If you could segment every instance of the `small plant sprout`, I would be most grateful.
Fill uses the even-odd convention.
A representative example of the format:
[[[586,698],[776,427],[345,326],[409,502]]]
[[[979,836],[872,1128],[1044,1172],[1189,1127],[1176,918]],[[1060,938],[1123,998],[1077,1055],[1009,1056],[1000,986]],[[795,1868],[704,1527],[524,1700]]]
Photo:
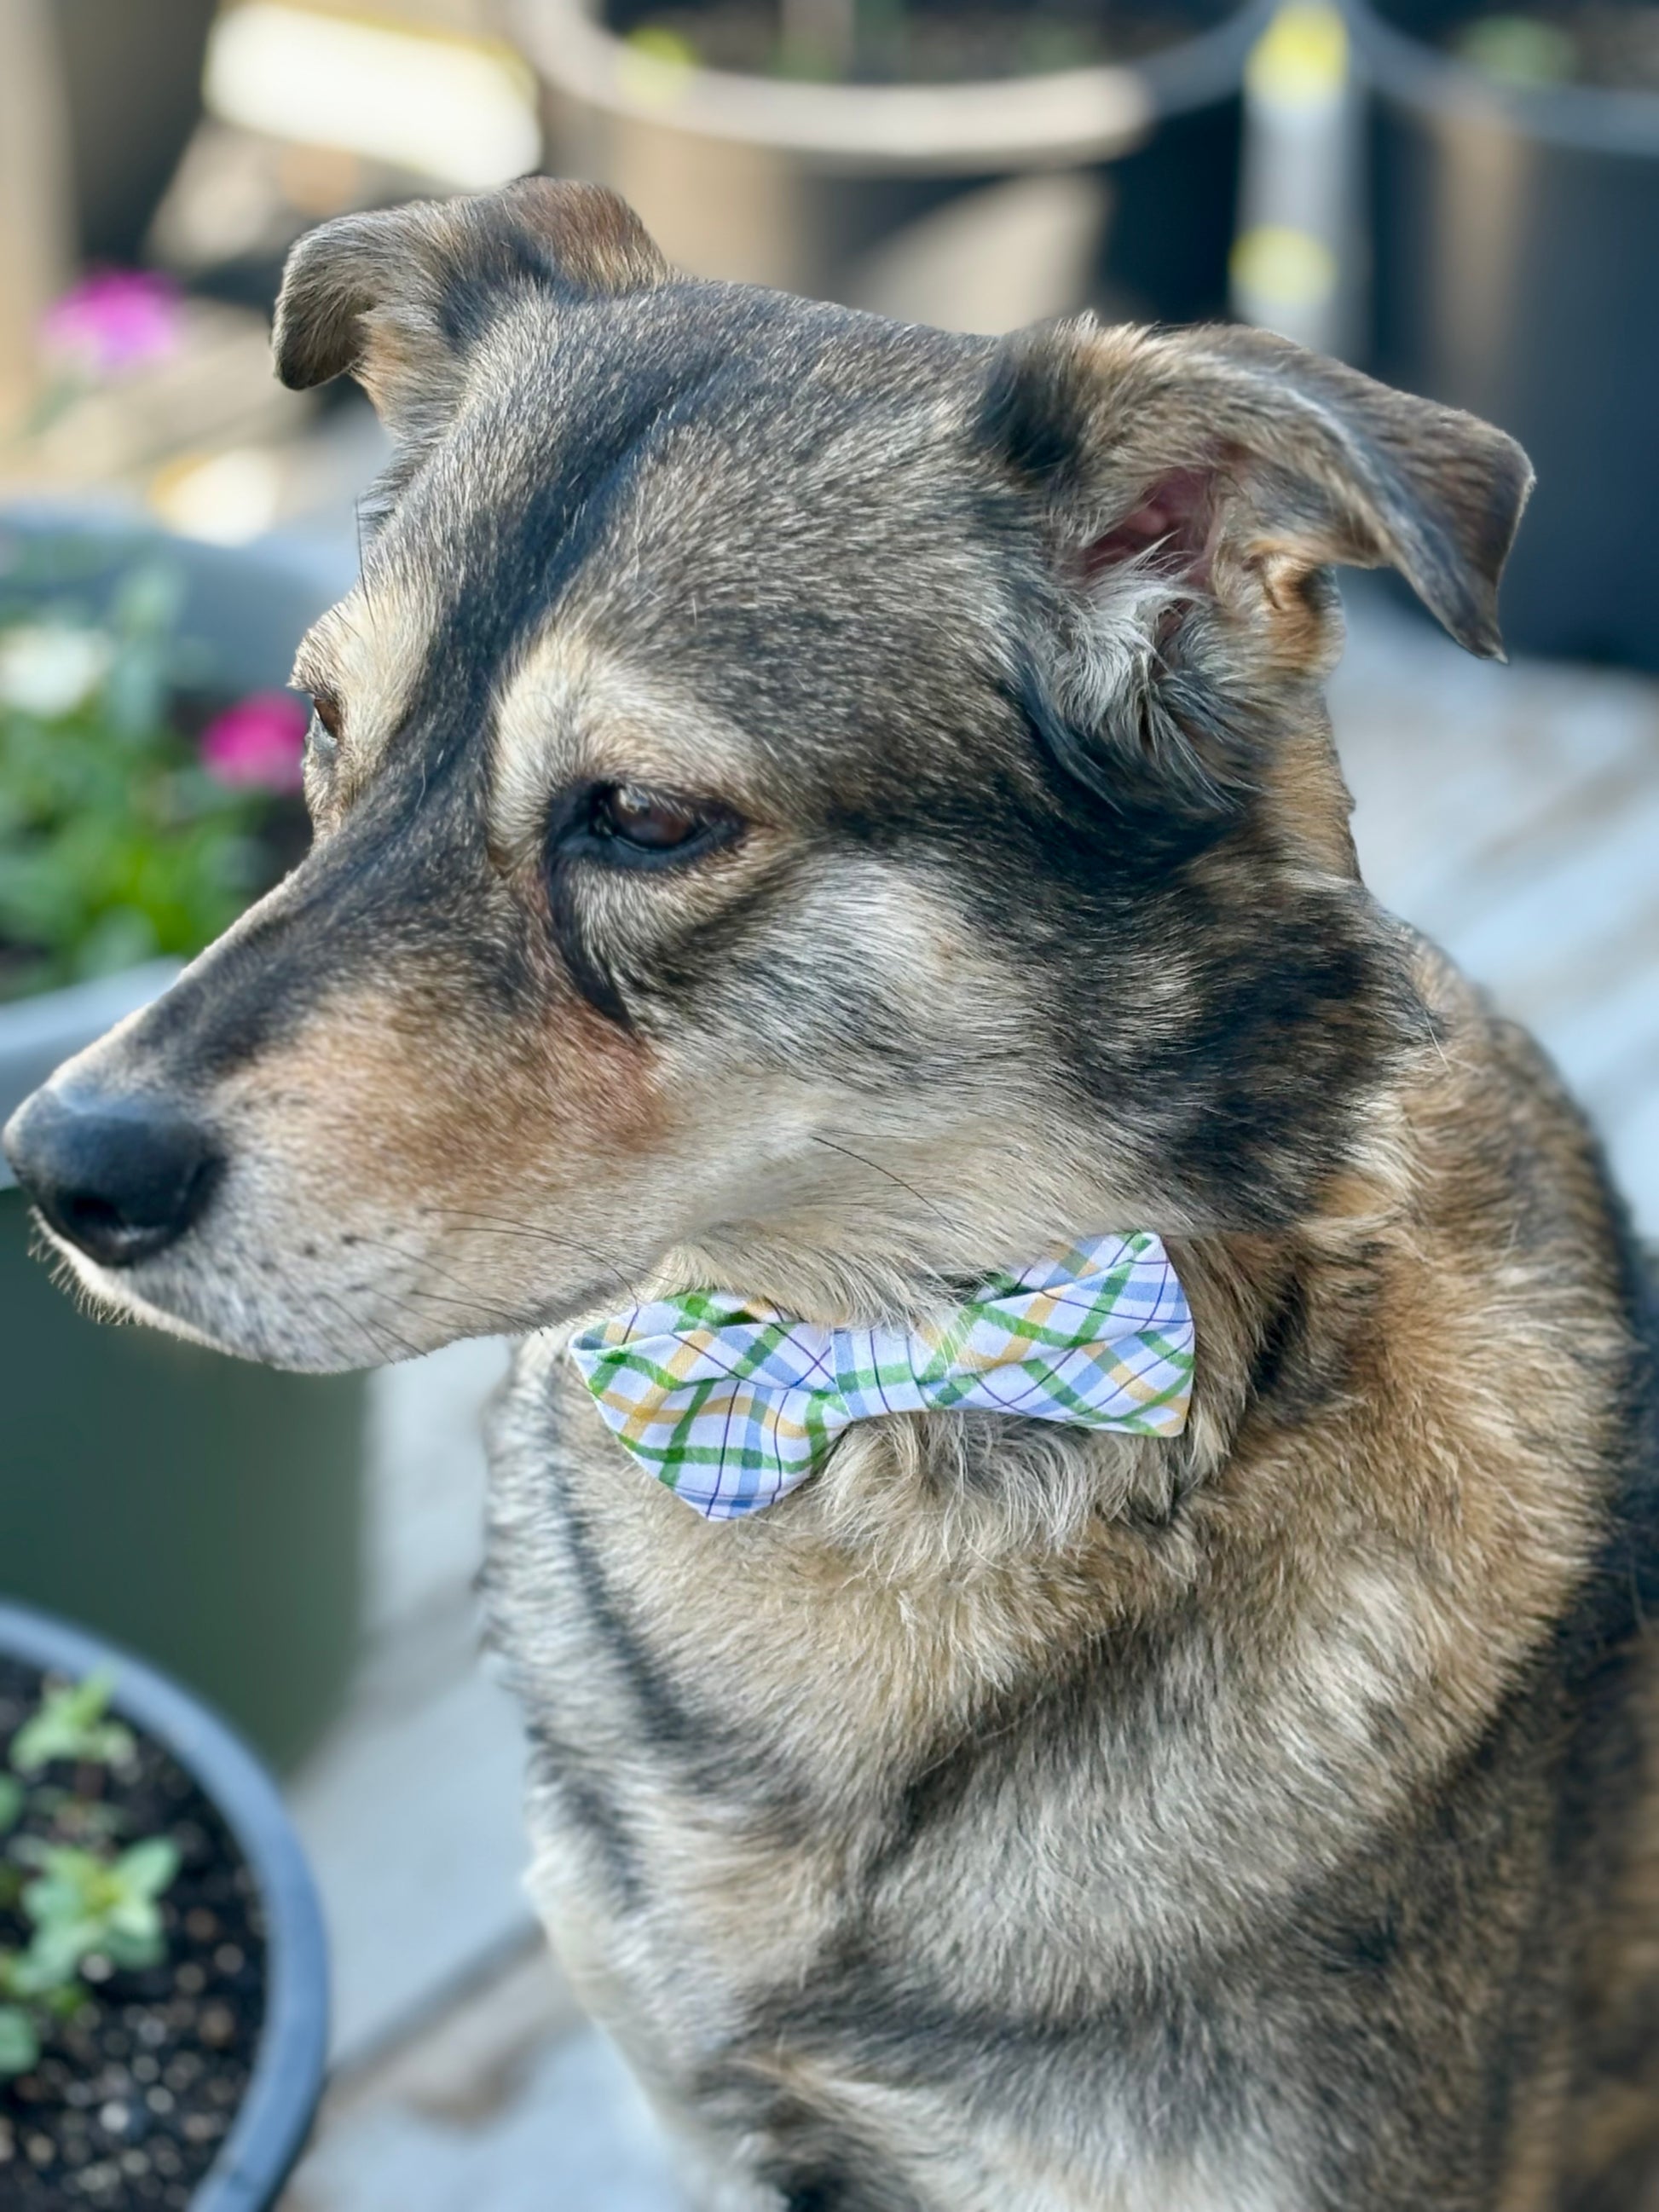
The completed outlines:
[[[14,1735],[0,1778],[0,1834],[9,1838],[0,1863],[0,1904],[17,1909],[30,1929],[22,1948],[0,1947],[0,2078],[28,2070],[40,2057],[41,2027],[51,2017],[72,2014],[84,1997],[83,1977],[155,1966],[166,1955],[161,1899],[179,1869],[178,1850],[163,1837],[141,1839],[118,1849],[107,1838],[118,1823],[99,1796],[102,1776],[131,1762],[134,1747],[130,1731],[107,1715],[112,1678],[100,1674],[78,1684],[47,1686],[38,1709]],[[41,1778],[52,1765],[72,1769],[75,1786],[62,1788]]]
[[[78,1684],[52,1686],[45,1692],[39,1709],[13,1738],[8,1759],[15,1774],[30,1778],[55,1760],[111,1766],[126,1765],[132,1757],[133,1743],[129,1730],[106,1717],[114,1678],[101,1672]]]

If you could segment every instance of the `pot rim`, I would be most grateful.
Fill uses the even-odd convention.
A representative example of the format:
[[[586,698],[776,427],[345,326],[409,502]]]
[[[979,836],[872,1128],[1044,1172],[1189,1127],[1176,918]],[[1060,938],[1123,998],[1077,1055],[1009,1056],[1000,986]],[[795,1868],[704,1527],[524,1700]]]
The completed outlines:
[[[1131,152],[1161,119],[1219,101],[1240,83],[1244,58],[1273,0],[1246,0],[1211,28],[1138,61],[946,85],[851,85],[805,82],[661,62],[633,51],[597,19],[601,0],[513,0],[513,19],[524,46],[549,84],[605,113],[685,133],[787,153],[806,165],[833,170],[955,173],[1062,167]]]
[[[115,1644],[52,1616],[0,1601],[0,1650],[27,1664],[80,1677],[105,1666],[117,1674],[112,1705],[185,1766],[217,1808],[255,1876],[266,1925],[266,2003],[247,2090],[217,2157],[191,2197],[191,2212],[267,2212],[307,2141],[325,2081],[329,2034],[328,1957],[325,1929],[314,1881],[276,1785],[252,1752],[192,1693]]]
[[[1626,92],[1580,85],[1540,88],[1505,87],[1391,23],[1369,0],[1343,0],[1364,71],[1375,88],[1395,104],[1426,109],[1440,117],[1483,119],[1565,149],[1649,160],[1659,155],[1659,93]]]

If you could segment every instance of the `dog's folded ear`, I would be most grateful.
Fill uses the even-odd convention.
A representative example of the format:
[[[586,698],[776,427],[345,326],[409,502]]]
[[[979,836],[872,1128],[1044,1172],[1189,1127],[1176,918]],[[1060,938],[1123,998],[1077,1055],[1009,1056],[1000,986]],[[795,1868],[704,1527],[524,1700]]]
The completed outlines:
[[[1192,795],[1216,795],[1248,771],[1255,711],[1276,684],[1311,670],[1326,648],[1328,565],[1394,566],[1456,641],[1475,654],[1501,658],[1497,587],[1533,478],[1525,454],[1508,435],[1468,414],[1395,391],[1259,329],[1219,326],[1173,331],[1101,327],[1086,319],[1018,333],[999,347],[985,391],[980,431],[1018,488],[1041,503],[1066,616],[1044,708],[1074,769],[1104,787],[1097,738],[1125,738],[1139,763],[1160,759]]]
[[[302,237],[289,255],[277,304],[273,343],[277,374],[291,388],[307,388],[349,372],[395,428],[416,427],[459,391],[466,356],[495,319],[532,289],[571,298],[622,294],[653,287],[669,274],[660,253],[632,212],[615,194],[595,185],[528,176],[497,192],[339,217]]]

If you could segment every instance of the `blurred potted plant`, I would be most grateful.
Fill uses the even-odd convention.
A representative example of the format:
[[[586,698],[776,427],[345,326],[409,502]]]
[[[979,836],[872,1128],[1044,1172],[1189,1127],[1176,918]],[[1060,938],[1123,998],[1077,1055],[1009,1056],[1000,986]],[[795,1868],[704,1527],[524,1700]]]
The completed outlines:
[[[549,137],[561,167],[609,183],[633,204],[671,258],[701,275],[757,282],[966,329],[998,330],[1096,301],[1113,313],[1180,319],[1224,311],[1234,216],[1242,64],[1261,9],[1229,0],[987,0],[972,9],[935,0],[515,0],[514,21],[549,88]]]
[[[327,2039],[327,1967],[322,1923],[311,1879],[275,1788],[246,1752],[204,1707],[176,1686],[77,1631],[22,1609],[0,1604],[0,2197],[13,2212],[58,2212],[69,2201],[114,2209],[143,2203],[169,2212],[266,2212],[306,2138],[322,2086]]]
[[[1384,378],[1490,417],[1521,439],[1538,467],[1539,488],[1504,581],[1505,638],[1525,650],[1659,667],[1659,555],[1650,520],[1659,497],[1659,452],[1651,435],[1652,393],[1659,379],[1659,290],[1652,278],[1659,216],[1659,21],[1653,9],[1573,0],[1493,7],[1480,0],[1350,0],[1358,50],[1374,90],[1374,367]]]
[[[149,996],[302,850],[307,831],[296,790],[303,714],[279,690],[296,635],[332,594],[330,581],[276,555],[100,531],[40,514],[0,517],[0,1119],[58,1063]],[[358,1598],[363,1387],[360,1378],[287,1377],[147,1332],[94,1328],[31,1257],[24,1203],[11,1189],[0,1194],[0,1413],[7,1440],[7,1480],[0,1487],[0,1551],[8,1592],[76,1612],[205,1688],[276,1758],[291,1759],[313,1740],[337,1703],[355,1644]]]

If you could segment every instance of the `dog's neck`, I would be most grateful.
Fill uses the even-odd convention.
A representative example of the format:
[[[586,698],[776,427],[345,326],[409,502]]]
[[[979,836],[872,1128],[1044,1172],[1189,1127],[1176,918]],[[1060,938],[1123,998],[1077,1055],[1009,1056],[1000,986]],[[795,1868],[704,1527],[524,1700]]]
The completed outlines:
[[[1164,1523],[1224,1464],[1246,1418],[1271,1418],[1269,1400],[1304,1388],[1307,1373],[1339,1355],[1310,1342],[1304,1316],[1316,1310],[1334,1321],[1352,1302],[1340,1288],[1401,1210],[1399,1144],[1384,1147],[1371,1139],[1372,1158],[1332,1180],[1324,1205],[1307,1221],[1277,1230],[1160,1228],[1194,1313],[1199,1349],[1191,1413],[1185,1434],[1170,1439],[1126,1436],[962,1409],[878,1423],[875,1445],[850,1432],[836,1447],[834,1468],[811,1480],[821,1504],[811,1518],[857,1555],[921,1552],[942,1560],[957,1545],[973,1559],[1064,1553],[1102,1522],[1151,1528]],[[736,1230],[695,1246],[677,1247],[635,1293],[645,1300],[712,1286],[823,1326],[939,1318],[986,1270],[983,1261],[944,1259],[935,1224],[926,1265],[902,1249],[902,1229],[889,1214],[894,1255],[872,1259],[867,1241],[850,1257],[811,1234]],[[1093,1194],[1079,1201],[1079,1219],[1109,1220],[1109,1194]]]
[[[1090,1555],[1111,1581],[1123,1570],[1139,1577],[1146,1555],[1165,1548],[1187,1506],[1225,1467],[1247,1423],[1270,1424],[1279,1396],[1293,1399],[1328,1353],[1310,1340],[1303,1317],[1322,1303],[1343,1261],[1302,1237],[1225,1234],[1171,1240],[1171,1250],[1196,1320],[1200,1353],[1188,1429],[1172,1438],[1115,1434],[1055,1422],[1018,1421],[993,1412],[957,1409],[860,1425],[841,1438],[831,1463],[810,1482],[801,1534],[878,1572],[957,1579],[1008,1570],[1071,1568]]]
[[[1450,1671],[1491,1695],[1534,1620],[1556,1613],[1586,1552],[1586,1506],[1564,1458],[1573,1436],[1556,1338],[1589,1327],[1581,1294],[1547,1254],[1513,1250],[1509,1188],[1483,1165],[1479,1072],[1490,1048],[1479,1002],[1425,951],[1417,974],[1435,1029],[1372,1102],[1362,1130],[1297,1219],[1258,1231],[1120,1214],[1163,1236],[1193,1309],[1198,1342],[1188,1427],[1170,1440],[1115,1436],[983,1413],[943,1413],[861,1423],[843,1436],[827,1465],[781,1505],[739,1525],[708,1528],[665,1496],[639,1520],[641,1539],[662,1550],[667,1589],[679,1572],[738,1577],[775,1559],[781,1575],[883,1582],[920,1623],[969,1601],[1040,1668],[1060,1646],[1117,1634],[1160,1636],[1200,1597],[1246,1641],[1292,1618],[1304,1592],[1342,1589],[1340,1607],[1378,1606],[1376,1634],[1409,1644],[1414,1680],[1423,1656],[1480,1623],[1480,1653],[1460,1656]],[[890,1261],[842,1259],[827,1237],[732,1237],[670,1255],[679,1284],[715,1280],[828,1322],[925,1300],[944,1271],[910,1266],[893,1200]],[[1540,1407],[1525,1417],[1482,1380],[1486,1308],[1510,1296],[1491,1264],[1495,1243],[1534,1281]],[[1437,1532],[1446,1590],[1429,1617],[1407,1625],[1394,1563],[1419,1551],[1427,1528]],[[596,1486],[651,1486],[608,1435],[594,1438]],[[1108,1196],[1079,1181],[1075,1218],[1103,1222]],[[1025,1622],[1047,1624],[1030,1644]]]
[[[1616,1407],[1620,1329],[1595,1258],[1533,1226],[1480,1119],[1493,1048],[1486,1018],[1467,993],[1415,1068],[1400,1111],[1373,1115],[1368,1155],[1330,1180],[1320,1206],[1286,1229],[1165,1233],[1198,1328],[1195,1389],[1188,1431],[1170,1440],[1121,1437],[981,1413],[908,1415],[855,1425],[817,1474],[775,1508],[737,1522],[706,1523],[643,1474],[605,1429],[556,1344],[535,1350],[523,1376],[532,1403],[559,1390],[570,1526],[671,1678],[719,1679],[714,1697],[849,1789],[881,1754],[896,1711],[939,1743],[1006,1724],[1103,1671],[1126,1716],[1142,1698],[1212,1747],[1217,1787],[1241,1759],[1281,1772],[1284,1803],[1302,1807],[1316,1770],[1320,1821],[1389,1779],[1400,1790],[1468,1748],[1574,1600],[1597,1540],[1596,1459]]]

